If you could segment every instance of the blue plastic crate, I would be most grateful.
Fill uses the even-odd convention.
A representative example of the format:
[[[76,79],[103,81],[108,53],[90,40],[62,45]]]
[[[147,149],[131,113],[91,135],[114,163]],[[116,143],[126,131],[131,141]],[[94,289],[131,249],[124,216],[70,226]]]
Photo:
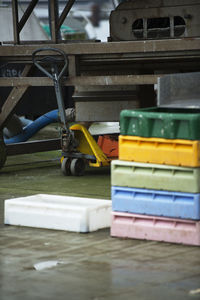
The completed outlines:
[[[172,192],[156,190],[142,189],[112,186],[112,207],[113,211],[127,212],[131,213],[161,216],[177,218],[188,219],[200,220],[200,193],[188,193]]]

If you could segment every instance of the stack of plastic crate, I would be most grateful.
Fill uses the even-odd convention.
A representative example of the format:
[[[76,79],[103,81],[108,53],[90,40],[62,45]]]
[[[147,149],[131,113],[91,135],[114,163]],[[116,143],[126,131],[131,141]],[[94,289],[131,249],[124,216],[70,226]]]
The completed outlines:
[[[194,245],[200,245],[200,129],[200,110],[186,109],[178,109],[160,108],[157,107],[153,108],[121,111],[120,120],[119,153],[119,160],[112,161],[111,173],[112,195],[112,213],[111,236],[153,240]]]

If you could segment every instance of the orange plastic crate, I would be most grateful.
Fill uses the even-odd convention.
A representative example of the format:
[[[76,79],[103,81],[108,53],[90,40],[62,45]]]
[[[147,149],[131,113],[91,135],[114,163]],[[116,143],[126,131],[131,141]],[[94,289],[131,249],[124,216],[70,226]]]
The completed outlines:
[[[109,135],[105,135],[103,136],[99,136],[98,140],[98,144],[99,146],[107,157],[110,158],[118,158],[118,141],[114,139],[110,136]]]

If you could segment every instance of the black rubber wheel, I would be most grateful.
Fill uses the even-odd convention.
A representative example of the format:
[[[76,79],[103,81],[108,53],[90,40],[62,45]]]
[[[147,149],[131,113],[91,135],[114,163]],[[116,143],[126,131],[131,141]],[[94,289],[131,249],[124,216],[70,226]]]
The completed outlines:
[[[6,161],[7,156],[6,153],[6,147],[2,137],[2,135],[0,135],[0,169],[3,167]]]
[[[86,163],[85,165],[85,160],[81,158],[75,158],[73,159],[72,159],[70,167],[71,174],[75,176],[83,176],[85,171]]]
[[[62,162],[61,167],[62,173],[66,176],[70,176],[71,174],[70,166],[71,164],[71,158],[69,158],[65,157]]]

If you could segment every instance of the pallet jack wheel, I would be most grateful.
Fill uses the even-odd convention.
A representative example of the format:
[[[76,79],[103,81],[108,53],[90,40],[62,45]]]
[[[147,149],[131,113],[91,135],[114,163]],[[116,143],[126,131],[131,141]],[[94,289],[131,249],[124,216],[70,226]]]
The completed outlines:
[[[0,134],[0,169],[4,166],[6,159],[7,155],[6,154],[6,148],[5,144],[3,140],[3,137],[2,139]]]
[[[62,162],[61,167],[62,173],[66,176],[70,176],[71,174],[70,165],[71,167],[71,158],[65,157]]]
[[[84,159],[80,158],[76,158],[72,159],[70,167],[71,174],[75,176],[80,176],[84,175],[86,165]]]

